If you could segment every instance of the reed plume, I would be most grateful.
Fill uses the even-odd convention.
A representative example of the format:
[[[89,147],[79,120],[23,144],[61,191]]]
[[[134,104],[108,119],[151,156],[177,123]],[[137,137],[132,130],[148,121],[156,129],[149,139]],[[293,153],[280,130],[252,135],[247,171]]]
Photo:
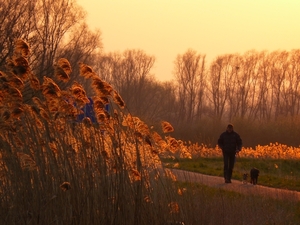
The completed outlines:
[[[26,58],[22,56],[19,57],[13,56],[12,59],[8,59],[7,62],[7,67],[9,71],[10,71],[19,77],[23,80],[25,80],[29,77],[30,71],[30,69],[29,64]]]
[[[20,78],[13,74],[11,74],[10,78],[9,76],[9,80],[8,82],[11,86],[16,88],[19,89],[23,89],[24,85],[24,82]]]
[[[54,65],[55,70],[54,72],[57,79],[62,81],[65,82],[69,81],[71,72],[72,72],[71,66],[68,60],[64,58],[60,58],[57,63],[57,64]]]
[[[32,99],[35,104],[39,109],[43,108],[44,110],[46,108],[45,104],[37,97],[33,97]]]
[[[75,81],[70,89],[70,91],[72,96],[75,100],[76,105],[80,108],[81,108],[85,105],[90,102],[83,87],[78,83],[76,82]]]
[[[94,108],[98,109],[102,109],[101,110],[105,108],[105,104],[102,99],[102,98],[96,96],[96,97],[93,98],[94,104]]]
[[[30,52],[30,47],[28,43],[21,39],[17,39],[19,40],[16,40],[15,45],[14,54],[17,55],[19,54],[24,57],[28,57],[28,56]]]
[[[94,99],[94,111],[98,122],[103,122],[110,118],[110,117],[109,113],[105,110],[105,105],[102,98],[96,96]]]
[[[166,121],[163,121],[161,122],[162,130],[164,133],[169,133],[174,131],[174,129],[170,123]]]
[[[55,115],[56,120],[59,117],[70,117],[74,118],[78,115],[82,113],[81,110],[77,109],[73,104],[64,100],[61,100],[59,104],[60,105],[59,109],[59,113],[58,111]]]
[[[2,122],[9,120],[11,115],[11,113],[7,110],[3,111],[2,110],[1,117],[1,121],[4,121]]]
[[[140,181],[141,180],[141,176],[139,171],[135,169],[132,168],[130,171],[131,179],[132,182],[136,181]]]
[[[125,107],[125,103],[121,97],[118,93],[119,92],[114,91],[114,95],[113,96],[114,102],[118,105],[119,105],[120,108],[124,109]]]
[[[104,96],[111,95],[111,94],[113,90],[112,86],[106,82],[102,80],[98,77],[94,76],[96,77],[93,77],[92,87],[93,87],[98,96]]]
[[[97,111],[96,113],[96,117],[98,122],[101,123],[105,122],[106,118],[106,115],[104,111]]]
[[[109,100],[108,97],[104,96],[101,96],[99,97],[104,105],[105,105],[109,104]]]
[[[21,107],[17,107],[13,109],[11,113],[11,116],[14,118],[19,119],[22,114],[24,111]]]
[[[35,90],[40,90],[40,83],[38,79],[35,75],[31,74],[30,78],[29,79],[31,88],[33,88]]]
[[[42,118],[49,122],[50,122],[50,117],[48,113],[47,113],[45,109],[41,108],[40,109],[40,114]]]
[[[151,133],[150,132],[148,125],[144,122],[140,120],[138,124],[137,125],[137,130],[145,136],[147,136]]]
[[[42,92],[46,99],[50,100],[54,98],[59,98],[61,95],[61,91],[57,84],[50,78],[45,76],[44,77],[44,81],[42,85]]]
[[[80,75],[86,79],[91,78],[95,76],[96,76],[92,68],[89,66],[83,63],[79,63]]]
[[[46,100],[48,108],[50,112],[56,112],[58,111],[60,107],[60,103],[61,91],[57,84],[50,78],[45,76],[44,77],[44,81],[42,85],[42,92]]]
[[[167,139],[169,143],[170,147],[174,148],[178,148],[179,147],[179,143],[176,139],[172,137],[168,137]]]
[[[159,144],[163,142],[164,144],[165,142],[163,139],[157,132],[153,131],[152,134],[152,138],[156,144],[157,143],[159,145],[161,145]]]
[[[123,118],[122,124],[123,126],[127,126],[133,129],[135,129],[136,124],[141,120],[137,117],[134,117],[128,114],[129,115],[124,115]]]
[[[85,117],[82,121],[84,125],[86,128],[90,128],[92,125],[91,119],[87,117]]]
[[[6,100],[10,102],[9,104],[11,104],[15,102],[22,102],[23,97],[22,94],[19,89],[18,89],[14,87],[10,86],[7,91]]]

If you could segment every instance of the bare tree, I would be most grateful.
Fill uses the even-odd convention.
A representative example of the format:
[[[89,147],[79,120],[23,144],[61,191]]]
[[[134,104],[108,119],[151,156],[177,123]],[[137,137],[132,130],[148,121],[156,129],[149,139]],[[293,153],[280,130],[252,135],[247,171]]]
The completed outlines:
[[[241,92],[239,97],[241,102],[240,107],[240,111],[239,118],[245,118],[251,120],[257,120],[258,103],[260,88],[259,81],[260,83],[260,72],[259,68],[260,68],[261,53],[254,51],[247,51],[243,56],[243,60],[241,65],[239,68],[240,73],[239,80]]]
[[[258,79],[257,83],[258,89],[257,98],[256,111],[255,115],[258,120],[262,120],[266,121],[271,119],[271,112],[272,98],[271,94],[270,77],[270,71],[271,67],[270,60],[266,52],[264,52],[260,57],[259,74],[257,78]]]
[[[64,88],[69,85],[76,81],[81,83],[85,87],[90,87],[91,80],[84,79],[83,77],[79,76],[79,63],[83,63],[93,68],[96,67],[98,60],[102,53],[102,49],[101,34],[100,30],[91,31],[85,22],[73,26],[68,35],[68,39],[63,41],[59,46],[55,58],[55,62],[60,58],[65,58],[69,61],[72,66],[72,73],[70,79],[68,83],[64,83],[57,81],[58,84]],[[86,89],[88,95],[91,96],[93,91],[89,88]]]
[[[98,59],[95,70],[101,78],[112,84],[114,87],[121,95],[131,112],[136,115],[141,115],[144,113],[148,115],[149,105],[156,101],[157,97],[156,93],[159,89],[154,78],[150,72],[155,60],[154,56],[148,56],[143,50],[127,50],[122,53],[114,52],[115,53],[102,54]]]
[[[68,39],[61,43],[57,56],[58,58],[63,57],[68,59],[73,66],[79,62],[81,62],[92,66],[96,65],[97,61],[98,55],[100,56],[102,51],[101,32],[100,30],[91,31],[88,26],[85,22],[73,27],[69,35],[68,34]]]
[[[258,62],[259,54],[255,51],[249,51],[244,54],[236,64],[237,82],[238,91],[237,92],[238,112],[237,116],[241,118],[246,118],[247,115],[249,119],[254,119],[255,109],[256,103],[257,82],[258,70]]]
[[[122,62],[124,59],[121,52],[111,52],[109,53],[105,53],[97,55],[97,59],[96,60],[94,69],[97,74],[104,80],[112,84],[120,91],[119,89],[121,88],[121,84],[118,78],[121,74],[122,73],[121,66]]]
[[[300,111],[300,96],[299,92],[300,84],[300,51],[299,49],[297,50],[293,50],[290,52],[289,63],[289,67],[286,74],[286,77],[282,92],[283,102],[283,106],[286,110],[285,116],[290,115],[292,116],[299,115]]]
[[[243,91],[244,91],[242,87],[243,86],[240,82],[239,75],[239,66],[241,59],[240,55],[235,55],[232,54],[228,55],[224,55],[222,60],[223,64],[223,68],[224,68],[222,73],[223,75],[224,83],[227,95],[226,106],[227,104],[226,116],[230,122],[233,118],[237,116],[240,108],[241,102],[239,96],[241,96]]]
[[[180,121],[185,122],[192,123],[195,119],[201,115],[203,107],[204,100],[205,82],[205,55],[196,54],[198,53],[190,48],[187,52],[182,55],[178,55],[174,63],[174,72],[177,84],[177,96],[179,104],[179,113]]]
[[[284,84],[286,73],[288,69],[288,59],[289,55],[288,52],[280,52],[276,51],[278,52],[272,52],[269,56],[272,63],[271,65],[270,76],[270,81],[272,89],[272,97],[273,103],[271,107],[272,107],[272,114],[274,115],[274,119],[276,119],[286,110],[281,107],[283,103],[282,102],[282,91],[285,87],[284,88]]]
[[[4,69],[5,62],[13,53],[15,42],[19,38],[27,40],[30,36],[33,28],[32,22],[32,18],[34,13],[34,7],[36,0],[29,1],[27,0],[12,0],[8,1],[0,0],[0,69]]]
[[[73,68],[73,72],[69,83],[79,79],[78,63],[82,62],[93,65],[94,61],[93,55],[98,53],[102,45],[100,37],[101,35],[100,31],[91,32],[85,22],[85,13],[82,8],[77,5],[75,0],[23,0],[17,1],[14,0],[10,1],[1,1],[0,29],[0,35],[2,43],[0,47],[8,50],[1,51],[0,69],[2,64],[13,55],[13,47],[17,39],[21,38],[29,43],[31,50],[34,54],[30,54],[28,60],[33,69],[32,74],[36,75],[40,83],[45,75],[53,78],[54,70],[54,65],[58,59],[62,57],[69,59]],[[32,89],[29,88],[29,83],[27,82],[23,91],[26,96],[24,100],[30,100],[34,94]],[[86,81],[80,79],[82,83]]]
[[[59,47],[62,43],[63,39],[68,39],[67,35],[71,30],[71,28],[78,24],[85,19],[85,12],[78,6],[74,0],[38,0],[35,6],[35,12],[33,15],[33,21],[34,29],[31,34],[31,39],[30,37],[29,42],[35,54],[30,58],[34,68],[36,68],[35,73],[43,77],[45,75],[52,74],[53,70],[53,64],[57,55]]]
[[[219,121],[221,120],[224,114],[225,110],[226,102],[228,98],[228,92],[226,86],[226,79],[225,81],[223,70],[224,70],[223,61],[224,56],[223,58],[222,56],[216,58],[211,64],[208,79],[209,93],[210,91],[209,99],[212,106],[212,114],[209,116],[218,120]]]

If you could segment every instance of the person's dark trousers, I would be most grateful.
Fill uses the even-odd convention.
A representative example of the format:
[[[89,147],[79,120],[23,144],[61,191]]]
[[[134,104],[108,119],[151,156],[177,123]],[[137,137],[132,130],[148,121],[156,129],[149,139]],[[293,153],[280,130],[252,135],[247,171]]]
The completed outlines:
[[[223,151],[224,168],[224,176],[225,180],[226,180],[230,181],[231,179],[234,166],[235,160],[235,152],[225,152]]]

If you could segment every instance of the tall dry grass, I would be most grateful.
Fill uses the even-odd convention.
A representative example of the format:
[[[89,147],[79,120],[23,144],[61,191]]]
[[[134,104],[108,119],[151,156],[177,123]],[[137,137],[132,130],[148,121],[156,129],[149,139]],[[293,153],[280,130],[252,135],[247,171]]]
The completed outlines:
[[[228,225],[233,219],[226,214],[238,208],[242,216],[234,217],[236,222],[247,221],[250,216],[248,206],[259,205],[260,201],[248,202],[247,197],[239,197],[246,200],[245,206],[240,204],[225,193],[207,194],[213,191],[193,186],[181,187],[171,172],[161,167],[160,157],[191,157],[200,149],[192,144],[188,145],[168,135],[174,129],[168,122],[162,121],[163,136],[153,131],[143,121],[127,112],[124,100],[113,87],[96,75],[90,66],[80,64],[80,75],[92,80],[94,106],[97,123],[93,124],[88,117],[81,122],[76,122],[77,115],[81,113],[81,109],[89,100],[82,85],[76,82],[64,91],[54,82],[54,78],[67,82],[72,73],[71,67],[66,59],[60,59],[55,65],[55,74],[40,81],[32,73],[28,63],[29,45],[22,40],[17,40],[15,54],[8,63],[7,71],[0,73],[0,123],[1,127],[0,140],[0,201],[1,205],[0,216],[0,224],[111,224],[115,225],[171,224],[175,221],[183,221],[187,224],[213,224],[217,221]],[[258,207],[263,224],[284,218],[280,211]],[[23,104],[22,88],[29,84],[36,94],[32,99],[32,104]],[[110,113],[105,110],[105,104],[110,104]]]
[[[30,82],[33,75],[28,65],[28,59],[29,45],[21,40],[17,40],[15,54],[9,62],[7,71],[1,73],[0,116],[1,132],[0,138],[1,154],[1,163],[0,167],[1,181],[0,191],[1,195],[0,224],[147,224],[151,221],[155,224],[162,224],[166,221],[175,219],[178,215],[170,213],[169,205],[176,201],[176,195],[172,194],[173,187],[166,182],[163,170],[159,168],[160,162],[159,157],[160,145],[166,142],[157,133],[153,133],[143,121],[131,115],[126,111],[124,102],[119,94],[109,84],[102,80],[86,65],[80,63],[81,75],[92,80],[94,106],[97,123],[93,125],[89,118],[85,118],[82,122],[77,122],[76,119],[82,108],[89,100],[82,85],[76,82],[71,85],[68,90],[61,90],[54,80],[54,78],[67,82],[72,70],[70,65],[66,59],[59,59],[55,66],[55,75],[44,77],[42,83],[36,82]],[[37,94],[32,99],[32,104],[23,104],[22,88],[27,84],[31,84]],[[110,113],[105,110],[105,104],[110,104]]]

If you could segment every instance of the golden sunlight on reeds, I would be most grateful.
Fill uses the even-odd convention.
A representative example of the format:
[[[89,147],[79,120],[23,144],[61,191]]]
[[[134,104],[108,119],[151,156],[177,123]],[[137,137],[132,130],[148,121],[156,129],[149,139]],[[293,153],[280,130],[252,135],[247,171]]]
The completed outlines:
[[[54,73],[43,77],[43,82],[41,86],[36,76],[32,74],[28,64],[29,48],[26,42],[18,40],[16,44],[15,56],[8,63],[8,72],[0,72],[0,145],[1,149],[0,160],[1,223],[6,224],[117,224],[150,224],[166,224],[166,221],[174,221],[183,215],[188,219],[191,211],[184,208],[189,206],[184,198],[190,190],[180,187],[175,176],[170,169],[164,169],[161,158],[189,158],[221,156],[219,147],[208,147],[202,144],[184,142],[173,137],[169,134],[175,130],[169,122],[161,121],[161,128],[155,131],[137,116],[131,115],[119,93],[108,83],[100,78],[88,65],[79,64],[80,75],[91,80],[91,87],[87,87],[77,81],[62,87],[55,82],[55,77],[63,81],[68,81],[73,69],[67,59],[59,59],[54,68]],[[254,149],[243,148],[240,157],[288,158],[300,159],[300,148],[294,148],[276,143],[265,146],[258,146]],[[25,103],[22,90],[25,86],[32,89],[30,100]],[[88,115],[85,107],[90,104],[94,117]],[[94,96],[87,96],[86,87],[94,90]]]
[[[131,176],[131,180],[134,182],[135,181],[140,181],[141,180],[141,176],[138,170],[134,169],[132,169],[130,170],[131,174],[130,172]]]
[[[300,159],[300,147],[293,147],[282,144],[276,143],[270,143],[269,145],[265,145],[263,146],[259,145],[254,148],[242,148],[242,151],[239,152],[239,156],[242,157],[249,158],[253,158],[286,159]],[[208,147],[202,144],[200,144],[202,145],[189,143],[190,144],[186,147],[188,148],[188,152],[192,155],[193,158],[204,157],[221,157],[222,155],[222,151],[217,147],[219,146],[213,147]]]
[[[170,178],[172,181],[176,181],[177,180],[175,175],[168,169],[165,169],[166,175],[166,177]]]

